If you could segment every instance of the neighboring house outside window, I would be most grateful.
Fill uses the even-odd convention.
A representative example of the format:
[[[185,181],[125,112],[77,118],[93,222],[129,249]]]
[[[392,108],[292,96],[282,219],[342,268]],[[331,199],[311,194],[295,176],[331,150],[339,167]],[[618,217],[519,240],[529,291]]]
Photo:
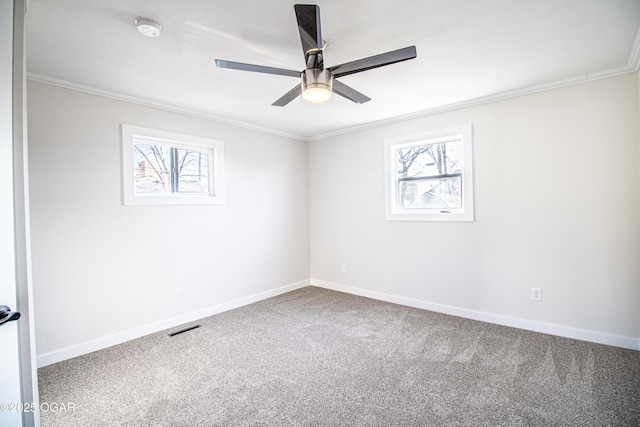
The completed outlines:
[[[461,127],[407,137],[385,140],[386,215],[386,220],[443,221],[473,221],[472,130],[472,126]]]
[[[184,205],[199,204],[221,204],[225,203],[224,178],[224,145],[223,141],[122,124],[123,173],[123,199],[125,205],[151,205],[174,204]]]

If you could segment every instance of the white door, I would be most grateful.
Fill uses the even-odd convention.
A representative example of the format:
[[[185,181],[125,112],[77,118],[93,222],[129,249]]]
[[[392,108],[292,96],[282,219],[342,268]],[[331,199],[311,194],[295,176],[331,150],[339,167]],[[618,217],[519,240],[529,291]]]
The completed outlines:
[[[31,307],[29,276],[29,241],[27,189],[24,99],[24,19],[25,7],[24,0],[0,0],[0,306],[8,306],[12,312],[21,312],[19,320],[2,322],[8,318],[0,312],[0,427],[39,426],[37,391],[34,354],[33,323],[33,313]]]

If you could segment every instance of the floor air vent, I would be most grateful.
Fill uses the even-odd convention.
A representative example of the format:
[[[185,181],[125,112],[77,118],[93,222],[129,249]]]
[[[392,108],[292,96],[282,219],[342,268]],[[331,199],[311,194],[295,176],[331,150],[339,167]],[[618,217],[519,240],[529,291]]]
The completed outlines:
[[[170,333],[167,335],[171,337],[190,331],[201,327],[201,325],[196,325],[174,332]]]

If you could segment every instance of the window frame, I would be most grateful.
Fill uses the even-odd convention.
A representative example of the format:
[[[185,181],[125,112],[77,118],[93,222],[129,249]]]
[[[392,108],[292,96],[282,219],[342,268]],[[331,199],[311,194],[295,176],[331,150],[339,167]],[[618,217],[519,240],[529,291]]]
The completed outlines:
[[[220,140],[137,126],[122,123],[122,192],[123,196],[122,201],[123,205],[198,205],[225,204],[224,142]],[[155,143],[180,149],[193,149],[208,152],[208,165],[209,193],[191,193],[169,192],[163,194],[157,193],[135,193],[134,144],[145,143]]]
[[[473,156],[472,124],[414,135],[384,140],[385,176],[385,220],[408,221],[474,221]],[[436,144],[455,140],[462,140],[463,161],[461,185],[462,207],[445,210],[440,208],[400,208],[399,203],[399,180],[408,180],[397,176],[397,150],[411,147]]]

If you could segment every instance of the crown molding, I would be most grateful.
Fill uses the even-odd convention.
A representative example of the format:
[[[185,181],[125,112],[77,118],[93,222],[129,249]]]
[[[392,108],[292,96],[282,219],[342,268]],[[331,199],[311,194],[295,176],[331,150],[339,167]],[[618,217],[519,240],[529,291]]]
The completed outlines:
[[[336,131],[318,135],[307,138],[309,142],[365,130],[434,115],[453,111],[499,101],[565,87],[597,80],[613,77],[638,71],[638,65],[634,68],[630,65],[624,66],[556,81],[527,87],[476,98],[456,103],[449,104],[394,117],[349,127]],[[636,56],[640,56],[636,48]],[[640,42],[636,44],[640,46]],[[637,62],[640,58],[636,58]]]
[[[208,120],[245,129],[283,137],[306,142],[308,139],[302,136],[259,126],[198,111],[179,107],[172,105],[149,100],[112,91],[100,89],[90,86],[84,85],[61,79],[54,78],[46,75],[31,72],[27,72],[27,79],[36,82],[44,83],[89,94],[96,95],[120,101],[128,102],[139,105],[152,107],[197,118]]]
[[[53,78],[45,75],[28,72],[26,77],[31,80],[122,101],[153,107],[194,117],[209,120],[250,130],[306,142],[311,142],[388,125],[490,103],[588,82],[635,72],[640,68],[640,30],[639,28],[627,65],[607,70],[582,75],[569,78],[476,98],[423,110],[416,112],[348,127],[334,131],[307,137],[217,116],[136,97],[83,85],[60,79]]]

